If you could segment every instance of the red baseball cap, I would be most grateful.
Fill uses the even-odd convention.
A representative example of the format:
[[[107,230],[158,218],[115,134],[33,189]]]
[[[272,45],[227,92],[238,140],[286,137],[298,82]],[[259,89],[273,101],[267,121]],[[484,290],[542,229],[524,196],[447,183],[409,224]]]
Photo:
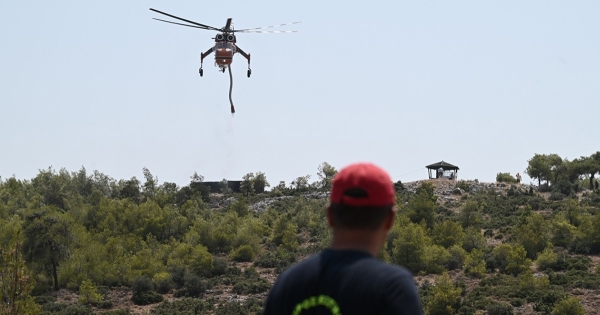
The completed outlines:
[[[371,163],[356,163],[348,166],[339,171],[334,178],[330,197],[331,203],[356,207],[377,206],[385,206],[394,205],[396,199],[394,185],[388,173],[379,167]]]

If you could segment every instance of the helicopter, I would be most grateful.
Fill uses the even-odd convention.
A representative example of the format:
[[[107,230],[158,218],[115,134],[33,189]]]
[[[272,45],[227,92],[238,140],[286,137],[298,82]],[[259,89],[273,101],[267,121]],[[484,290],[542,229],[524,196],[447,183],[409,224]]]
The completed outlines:
[[[234,54],[238,53],[244,57],[248,63],[247,77],[249,78],[252,73],[250,66],[250,54],[241,49],[236,43],[237,41],[235,33],[294,33],[298,31],[272,31],[263,29],[282,26],[290,24],[296,24],[301,22],[295,22],[257,28],[241,29],[237,30],[233,28],[232,18],[228,18],[224,27],[218,28],[185,19],[151,8],[150,10],[190,24],[186,24],[154,18],[153,19],[164,22],[179,25],[195,28],[220,32],[214,37],[215,45],[206,51],[201,53],[201,64],[199,70],[200,76],[203,76],[203,60],[214,52],[215,54],[215,63],[223,73],[232,63]]]

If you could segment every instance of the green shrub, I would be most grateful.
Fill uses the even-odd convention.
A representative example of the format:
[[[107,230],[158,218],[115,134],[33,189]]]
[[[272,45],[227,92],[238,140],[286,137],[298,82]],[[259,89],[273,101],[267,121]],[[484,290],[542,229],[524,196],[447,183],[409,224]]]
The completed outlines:
[[[457,245],[451,246],[448,250],[451,256],[450,257],[446,265],[449,271],[450,270],[461,269],[467,256],[467,252],[464,249]]]
[[[560,192],[556,191],[555,191],[551,193],[549,199],[550,200],[554,201],[563,200],[566,196]]]
[[[163,301],[163,296],[153,291],[150,291],[146,292],[134,293],[131,300],[137,305],[146,305],[158,303]]]
[[[102,295],[98,293],[97,287],[89,280],[84,280],[81,284],[79,288],[79,302],[83,304],[94,305],[98,303],[103,299]]]
[[[461,289],[454,286],[448,274],[443,275],[436,278],[436,284],[429,289],[428,298],[425,308],[428,314],[454,314],[460,306],[460,298],[462,291]]]
[[[548,314],[551,312],[554,307],[554,305],[565,297],[565,293],[561,291],[557,290],[547,290],[540,293],[538,297],[537,294],[532,294],[529,298],[530,300],[537,301],[534,305],[533,309],[538,312],[542,312]]]
[[[87,306],[86,306],[79,304],[74,304],[68,306],[59,312],[58,315],[93,315],[93,313],[92,309]]]
[[[51,303],[56,302],[57,298],[53,296],[41,295],[43,296],[37,296],[33,297],[35,303],[39,305],[43,305],[47,303]]]
[[[551,314],[555,315],[582,315],[586,313],[578,298],[574,297],[568,297],[555,304]]]
[[[269,251],[264,255],[259,257],[253,264],[258,267],[269,268],[276,268],[276,273],[279,273],[291,265],[296,262],[296,254],[292,252],[280,249],[275,252]]]
[[[69,305],[65,303],[59,302],[61,303],[53,302],[48,302],[42,305],[42,314],[55,314],[60,312],[68,307]]]
[[[102,300],[92,304],[92,305],[98,308],[103,309],[109,309],[113,307],[113,305],[112,301],[108,300]]]
[[[513,306],[506,304],[495,304],[487,307],[487,314],[490,315],[512,315],[514,314],[513,310]]]
[[[256,255],[254,249],[251,245],[243,245],[233,250],[231,254],[231,258],[235,261],[240,262],[249,262],[254,260]]]
[[[130,310],[111,310],[113,311],[109,311],[101,313],[99,314],[103,315],[133,315],[128,311]]]
[[[172,275],[168,273],[164,272],[160,273],[158,273],[153,276],[152,280],[155,288],[158,293],[165,294],[169,292],[173,287],[173,284]]]
[[[519,307],[525,304],[526,302],[526,300],[521,298],[513,298],[510,300],[510,304],[515,307]]]
[[[559,181],[559,182],[552,186],[552,191],[554,192],[558,192],[566,196],[569,196],[578,190],[577,185],[578,184],[573,184],[567,181],[563,180]]]
[[[162,303],[154,310],[153,315],[190,315],[205,314],[205,311],[208,311],[212,309],[212,305],[210,303],[194,298],[183,298],[183,299],[172,301],[174,302],[165,301]]]
[[[203,295],[210,287],[209,283],[207,281],[203,281],[200,277],[195,274],[191,273],[187,273],[184,277],[184,284],[182,289],[178,290],[175,294],[176,297],[180,297],[184,296],[191,297],[199,297]]]
[[[469,192],[470,190],[471,183],[467,181],[463,180],[459,180],[456,185],[456,187],[462,189],[464,191]]]
[[[245,315],[249,314],[249,311],[241,304],[237,302],[229,302],[221,306],[216,309],[216,315]]]
[[[466,275],[477,278],[481,278],[485,277],[486,273],[486,264],[484,260],[484,253],[478,249],[474,249],[466,258],[464,262],[464,270]]]
[[[228,266],[227,259],[220,257],[213,257],[213,265],[212,276],[217,276],[225,274],[227,270]]]
[[[249,279],[260,279],[260,276],[256,269],[253,267],[249,267],[245,269],[242,274],[244,278]]]
[[[424,248],[422,259],[425,271],[429,274],[440,274],[446,271],[445,267],[448,263],[451,257],[450,252],[443,247],[438,245],[431,245]]]
[[[496,177],[496,181],[498,182],[511,183],[515,183],[517,182],[516,178],[511,175],[509,174],[511,173],[498,173]]]
[[[549,248],[545,248],[542,252],[538,254],[538,258],[535,261],[538,267],[538,270],[542,271],[552,267],[557,261],[558,260],[558,256],[553,250]]]
[[[133,294],[131,300],[137,305],[147,305],[157,303],[163,301],[163,296],[153,291],[153,285],[152,281],[149,277],[145,276],[135,278],[133,282],[132,287]]]
[[[142,276],[135,278],[132,284],[131,288],[134,294],[137,293],[152,291],[154,289],[152,281],[148,276]]]
[[[249,297],[244,304],[244,308],[248,310],[250,314],[251,313],[256,314],[261,314],[263,309],[263,302],[253,297]]]
[[[174,282],[177,288],[181,288],[184,284],[184,277],[186,273],[186,269],[184,266],[178,265],[174,265],[169,267],[169,273],[171,274],[173,282]]]
[[[232,289],[232,293],[243,295],[252,294],[256,294],[268,291],[270,288],[270,284],[265,279],[259,278],[260,279],[243,280],[236,283]]]

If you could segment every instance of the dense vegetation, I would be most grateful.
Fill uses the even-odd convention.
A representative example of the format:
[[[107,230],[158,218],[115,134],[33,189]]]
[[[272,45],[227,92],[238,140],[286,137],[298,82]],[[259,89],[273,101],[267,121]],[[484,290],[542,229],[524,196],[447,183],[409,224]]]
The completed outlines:
[[[211,192],[198,174],[192,174],[190,184],[183,187],[167,182],[160,184],[147,168],[143,170],[144,179],[116,180],[97,171],[42,170],[32,180],[0,179],[0,314],[130,314],[129,310],[116,308],[110,293],[125,287],[135,305],[154,305],[152,314],[258,314],[273,278],[289,265],[327,246],[331,237],[325,218],[326,194],[336,170],[324,162],[319,168],[319,180],[310,184],[310,176],[299,177],[288,186],[282,181],[266,193],[256,194],[269,184],[264,173],[245,175],[240,193],[233,193],[225,184],[219,192]],[[413,190],[398,182],[398,218],[379,257],[388,262],[405,266],[416,275],[423,304],[428,314],[473,314],[484,311],[490,314],[512,314],[516,308],[537,313],[583,314],[582,299],[600,289],[600,270],[593,258],[600,252],[600,192],[586,189],[597,182],[591,168],[578,176],[571,176],[559,166],[550,165],[550,173],[536,177],[547,182],[545,194],[532,187],[504,184],[483,189],[474,189],[479,183],[462,181],[455,185],[467,192],[440,201],[435,189],[436,181],[426,182]],[[57,289],[77,292],[77,303],[57,299]],[[532,175],[538,164],[539,154],[529,161],[528,174]],[[597,152],[587,163],[593,166],[600,156]],[[576,162],[563,161],[567,170]]]

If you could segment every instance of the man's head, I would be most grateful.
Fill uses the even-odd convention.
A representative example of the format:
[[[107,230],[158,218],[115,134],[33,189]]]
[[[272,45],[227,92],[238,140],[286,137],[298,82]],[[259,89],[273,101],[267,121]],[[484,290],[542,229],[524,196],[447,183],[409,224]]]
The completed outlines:
[[[374,230],[378,229],[391,215],[392,221],[395,202],[395,190],[391,179],[387,172],[375,165],[370,163],[356,163],[343,168],[335,177],[333,181],[330,199],[331,204],[329,208],[330,216],[330,224],[335,228],[351,229]]]

